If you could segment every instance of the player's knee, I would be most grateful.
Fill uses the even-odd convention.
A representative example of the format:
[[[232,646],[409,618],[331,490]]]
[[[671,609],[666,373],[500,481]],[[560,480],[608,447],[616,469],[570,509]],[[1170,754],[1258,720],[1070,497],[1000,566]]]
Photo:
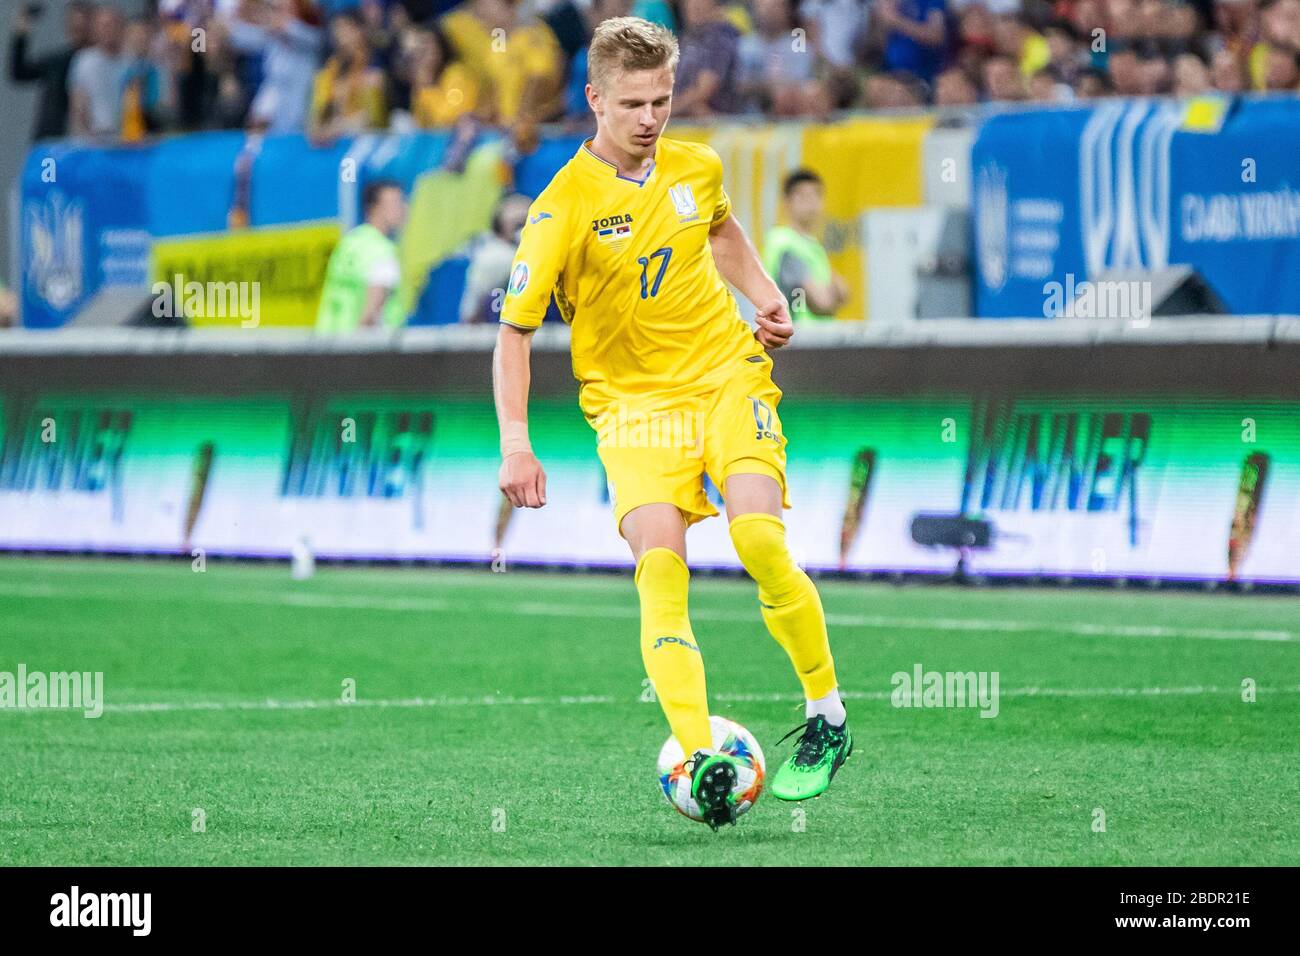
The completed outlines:
[[[673,505],[662,503],[655,503],[636,507],[627,512],[620,521],[619,532],[627,542],[638,565],[643,556],[653,549],[662,548],[673,551],[684,560],[685,550],[685,522],[679,509]]]
[[[730,534],[739,559],[746,570],[759,586],[760,590],[779,600],[793,587],[798,570],[788,549],[784,525],[780,518],[766,513],[751,513],[735,517],[730,524]]]
[[[671,548],[660,546],[646,549],[637,561],[634,576],[634,583],[640,587],[643,576],[647,578],[647,582],[661,582],[667,580],[684,583],[689,579],[689,569],[682,557]]]

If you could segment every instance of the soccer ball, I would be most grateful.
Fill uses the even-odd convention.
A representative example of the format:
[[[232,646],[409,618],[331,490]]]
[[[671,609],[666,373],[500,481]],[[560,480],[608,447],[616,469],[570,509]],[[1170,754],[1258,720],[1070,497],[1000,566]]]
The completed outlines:
[[[754,737],[742,725],[723,717],[715,715],[710,717],[713,750],[728,754],[737,759],[737,781],[734,791],[737,816],[746,813],[760,797],[765,779],[765,764],[763,752]],[[683,764],[688,757],[675,737],[670,735],[660,751],[657,765],[660,788],[668,802],[680,813],[694,821],[704,822],[699,808],[691,796],[691,776]]]

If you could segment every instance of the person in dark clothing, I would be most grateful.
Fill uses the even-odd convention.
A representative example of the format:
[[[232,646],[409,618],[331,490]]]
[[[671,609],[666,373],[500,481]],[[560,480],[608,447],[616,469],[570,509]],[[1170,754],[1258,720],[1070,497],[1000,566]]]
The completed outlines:
[[[37,57],[31,55],[29,44],[32,25],[31,5],[25,3],[21,6],[12,31],[10,57],[10,79],[15,83],[39,83],[41,87],[40,101],[33,133],[34,139],[58,138],[67,135],[70,104],[68,89],[68,75],[71,62],[77,52],[90,44],[93,3],[75,1],[68,6],[65,26],[67,41],[66,48]]]
[[[542,20],[549,26],[559,45],[567,64],[568,78],[566,82],[565,107],[568,120],[586,126],[592,119],[591,112],[586,100],[587,66],[588,50],[596,28],[603,20],[630,15],[633,5],[632,0],[560,0],[542,16]]]

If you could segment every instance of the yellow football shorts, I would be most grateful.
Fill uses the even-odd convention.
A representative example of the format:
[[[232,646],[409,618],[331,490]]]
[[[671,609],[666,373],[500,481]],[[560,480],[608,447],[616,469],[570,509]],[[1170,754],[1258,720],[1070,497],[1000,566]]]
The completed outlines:
[[[598,452],[609,481],[616,526],[620,532],[623,518],[632,509],[649,503],[670,503],[677,506],[688,526],[719,513],[708,499],[703,482],[705,473],[723,494],[729,475],[747,473],[767,474],[780,483],[784,508],[790,508],[786,479],[786,442],[777,410],[782,394],[771,378],[771,358],[763,354],[761,362],[743,362],[737,372],[711,391],[687,398],[631,397],[610,403],[587,419],[598,434]]]

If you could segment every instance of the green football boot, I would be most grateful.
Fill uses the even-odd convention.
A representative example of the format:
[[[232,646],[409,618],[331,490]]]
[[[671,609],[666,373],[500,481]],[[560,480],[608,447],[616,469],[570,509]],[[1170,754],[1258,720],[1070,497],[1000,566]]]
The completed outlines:
[[[796,742],[794,753],[777,770],[773,777],[770,789],[774,796],[784,800],[797,801],[817,797],[827,789],[839,768],[852,754],[852,738],[846,722],[838,727],[831,725],[821,714],[807,719],[806,723],[791,730],[778,744],[802,730],[802,734]]]
[[[734,792],[738,778],[735,759],[727,754],[710,754],[699,750],[693,757],[691,796],[701,811],[704,820],[715,832],[724,823],[735,825],[737,816]]]

